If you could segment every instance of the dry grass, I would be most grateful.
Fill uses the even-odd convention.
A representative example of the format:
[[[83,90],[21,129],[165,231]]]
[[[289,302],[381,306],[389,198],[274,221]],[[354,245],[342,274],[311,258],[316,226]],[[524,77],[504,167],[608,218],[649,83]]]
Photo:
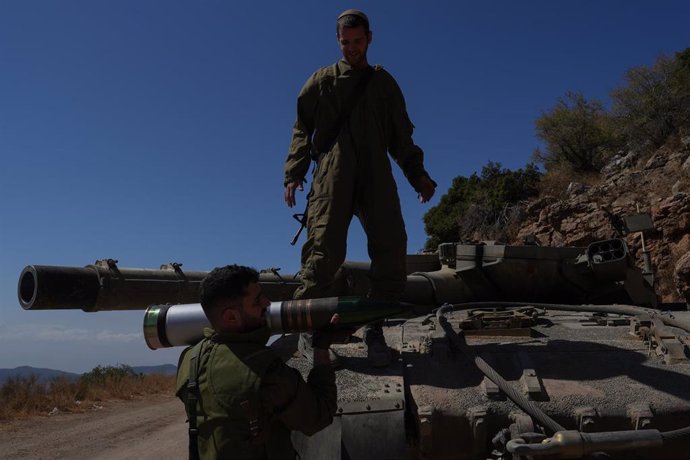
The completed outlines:
[[[61,412],[82,412],[91,408],[98,402],[115,399],[128,400],[155,394],[174,394],[175,376],[154,374],[150,375],[136,374],[129,366],[107,367],[98,366],[75,381],[61,376],[46,383],[39,382],[37,376],[10,378],[0,389],[0,420],[10,420],[35,415],[47,415],[56,409]]]
[[[553,165],[542,177],[539,186],[539,197],[552,196],[560,199],[567,197],[567,190],[570,183],[575,182],[590,186],[595,185],[602,181],[599,173],[578,173],[573,171],[567,165]]]

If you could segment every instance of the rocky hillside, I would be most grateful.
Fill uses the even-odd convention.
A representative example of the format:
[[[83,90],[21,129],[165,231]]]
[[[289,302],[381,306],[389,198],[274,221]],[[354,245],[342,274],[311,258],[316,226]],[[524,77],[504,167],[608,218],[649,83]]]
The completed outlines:
[[[636,214],[638,205],[640,211],[651,214],[656,230],[645,235],[645,241],[657,273],[657,291],[664,302],[685,301],[690,303],[690,135],[649,154],[643,154],[633,151],[615,157],[603,168],[600,182],[594,185],[585,185],[574,181],[569,184],[563,197],[546,196],[525,204],[520,213],[516,241],[521,241],[533,234],[542,245],[559,246],[567,245],[584,246],[596,240],[620,237],[620,217],[627,214]],[[625,236],[629,247],[641,267],[641,242],[639,234]]]

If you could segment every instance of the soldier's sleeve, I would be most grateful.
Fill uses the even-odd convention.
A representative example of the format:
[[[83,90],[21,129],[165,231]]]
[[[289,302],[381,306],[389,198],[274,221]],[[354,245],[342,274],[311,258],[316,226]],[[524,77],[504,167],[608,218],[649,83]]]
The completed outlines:
[[[422,176],[430,177],[423,165],[424,155],[422,149],[414,143],[412,137],[414,126],[409,118],[403,94],[392,76],[383,70],[384,77],[384,83],[387,96],[386,100],[389,105],[386,111],[388,115],[388,148],[391,155],[403,171],[409,183],[416,189],[417,180]]]
[[[306,383],[298,371],[279,361],[263,376],[261,387],[261,399],[269,405],[273,414],[277,417],[290,429],[300,431],[307,435],[312,435],[331,424],[333,417],[337,409],[337,391],[335,383],[335,375],[333,369],[328,365],[315,366],[310,372]]]
[[[297,99],[297,117],[292,129],[292,138],[284,168],[285,173],[284,184],[295,181],[302,181],[307,175],[311,159],[310,155],[311,145],[311,138],[315,128],[315,123],[316,109],[319,93],[319,73],[315,72],[307,81],[300,92]]]

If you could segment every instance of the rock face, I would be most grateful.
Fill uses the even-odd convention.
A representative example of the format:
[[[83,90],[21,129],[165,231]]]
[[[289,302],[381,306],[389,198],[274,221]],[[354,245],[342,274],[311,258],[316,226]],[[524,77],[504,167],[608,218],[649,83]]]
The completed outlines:
[[[679,259],[675,267],[674,274],[674,282],[680,295],[686,299],[690,299],[690,252],[688,252]]]
[[[622,228],[621,216],[637,213],[637,206],[641,212],[651,214],[656,230],[644,234],[646,249],[651,252],[657,278],[656,289],[663,302],[690,301],[690,191],[690,143],[680,142],[676,148],[663,147],[650,156],[632,152],[614,157],[602,170],[601,182],[588,187],[573,181],[568,185],[562,198],[544,197],[523,205],[514,243],[519,243],[532,234],[542,245],[555,246],[585,246],[596,240],[620,237]],[[626,236],[627,243],[639,266],[642,266],[641,239],[639,233]]]

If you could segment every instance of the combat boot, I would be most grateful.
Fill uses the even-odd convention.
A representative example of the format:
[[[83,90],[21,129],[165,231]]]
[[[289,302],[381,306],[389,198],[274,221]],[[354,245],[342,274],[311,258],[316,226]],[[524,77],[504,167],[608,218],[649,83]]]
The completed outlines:
[[[365,326],[363,337],[364,341],[367,346],[367,358],[371,367],[387,367],[392,361],[392,352],[386,343],[381,324],[369,325]]]

